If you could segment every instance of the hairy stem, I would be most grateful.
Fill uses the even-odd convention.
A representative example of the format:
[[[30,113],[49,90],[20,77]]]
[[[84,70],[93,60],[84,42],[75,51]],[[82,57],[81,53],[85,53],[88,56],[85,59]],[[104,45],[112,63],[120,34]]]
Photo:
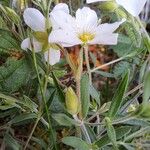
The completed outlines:
[[[75,74],[76,84],[76,92],[78,99],[78,100],[80,104],[81,105],[82,105],[81,100],[81,79],[83,68],[83,48],[81,48],[79,55],[79,62],[78,69],[77,69]],[[82,117],[82,109],[79,113],[80,120]]]
[[[91,144],[91,140],[85,125],[84,122],[79,119],[77,115],[73,115],[74,120],[80,124],[80,127],[85,138],[88,143]]]
[[[85,45],[84,48],[85,52],[84,50],[85,54],[85,58],[87,69],[88,72],[90,85],[92,84],[92,76],[90,66],[89,60],[88,49],[88,45]]]
[[[120,61],[124,59],[125,58],[127,57],[122,57],[120,58],[119,58],[110,62],[95,68],[90,71],[93,72],[94,72],[105,67]]]

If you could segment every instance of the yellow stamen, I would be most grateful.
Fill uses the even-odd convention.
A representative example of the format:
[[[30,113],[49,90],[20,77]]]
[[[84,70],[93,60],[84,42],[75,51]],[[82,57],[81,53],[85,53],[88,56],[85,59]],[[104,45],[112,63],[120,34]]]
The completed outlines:
[[[94,34],[86,32],[81,33],[83,34],[79,34],[79,38],[83,43],[87,43],[89,41],[93,40],[95,36]]]

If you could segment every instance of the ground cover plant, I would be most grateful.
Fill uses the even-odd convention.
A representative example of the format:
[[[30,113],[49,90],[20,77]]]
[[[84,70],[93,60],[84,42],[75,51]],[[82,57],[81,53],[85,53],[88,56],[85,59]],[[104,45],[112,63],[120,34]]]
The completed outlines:
[[[146,4],[148,4],[148,0],[85,0],[18,0],[1,0],[0,3],[0,150],[69,150],[73,149],[82,150],[150,150],[150,54],[150,41],[148,25],[150,21],[144,22],[139,17]]]

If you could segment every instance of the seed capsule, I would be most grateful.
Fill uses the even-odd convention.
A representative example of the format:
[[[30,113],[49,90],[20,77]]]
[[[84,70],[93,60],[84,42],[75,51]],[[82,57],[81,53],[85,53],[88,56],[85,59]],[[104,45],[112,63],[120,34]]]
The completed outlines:
[[[79,103],[78,98],[74,91],[70,86],[69,88],[67,88],[65,96],[66,104],[67,111],[72,115],[74,115],[78,113],[79,107]]]

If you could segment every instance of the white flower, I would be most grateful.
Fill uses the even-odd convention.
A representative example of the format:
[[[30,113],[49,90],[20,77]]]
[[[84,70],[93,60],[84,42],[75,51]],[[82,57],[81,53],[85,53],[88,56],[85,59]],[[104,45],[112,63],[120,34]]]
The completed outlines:
[[[31,51],[31,41],[32,41],[33,47],[36,53],[42,50],[45,45],[51,45],[48,42],[48,36],[46,30],[46,20],[42,13],[38,10],[34,8],[27,8],[24,12],[23,16],[24,18],[25,23],[36,33],[33,34],[35,34],[32,40],[30,38],[26,38],[25,41],[24,39],[21,45],[21,48],[25,50],[30,49]],[[56,64],[60,59],[60,52],[57,48],[55,51],[52,47],[51,47],[47,49],[50,49],[44,53],[45,60],[47,61],[48,55],[49,53],[49,64],[52,65]],[[35,37],[39,37],[39,39],[37,38]]]
[[[138,16],[142,10],[147,0],[116,0],[116,3],[120,5],[126,9],[130,14],[134,16]],[[111,1],[109,0],[87,0],[87,3],[90,3],[104,1]]]
[[[56,50],[52,48],[51,49],[50,51],[46,51],[44,54],[45,58],[48,63],[48,60],[50,64],[53,65],[57,63],[58,61],[59,63],[60,57],[60,51],[58,50]]]
[[[69,13],[69,12],[68,8],[66,4],[62,4],[66,6],[64,10],[54,10],[57,6],[57,4],[53,10],[50,15],[52,22],[53,29],[49,36],[49,41],[53,42],[54,43],[58,43],[64,46],[64,47],[68,47],[80,44],[89,44],[87,45],[94,44],[99,44],[116,45],[117,43],[118,34],[117,33],[113,33],[124,21],[117,22],[110,24],[107,23],[99,25],[98,20],[98,18],[96,12],[87,7],[81,8],[83,9],[78,9],[76,13],[76,17],[72,17]]]

